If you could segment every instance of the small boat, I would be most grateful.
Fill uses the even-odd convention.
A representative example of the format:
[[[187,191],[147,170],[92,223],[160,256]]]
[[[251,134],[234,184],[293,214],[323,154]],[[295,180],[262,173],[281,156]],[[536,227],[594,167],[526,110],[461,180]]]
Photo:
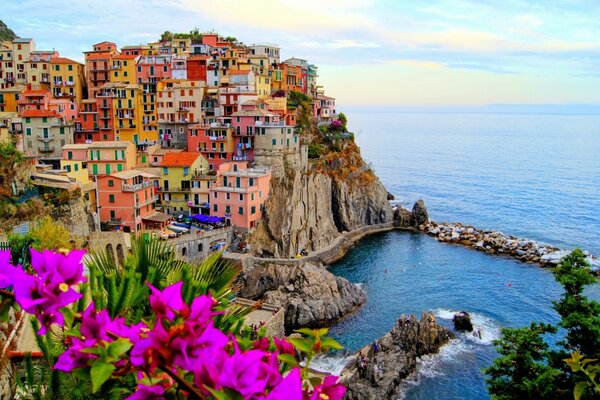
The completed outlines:
[[[168,229],[178,233],[189,233],[190,229],[172,224],[168,226]]]

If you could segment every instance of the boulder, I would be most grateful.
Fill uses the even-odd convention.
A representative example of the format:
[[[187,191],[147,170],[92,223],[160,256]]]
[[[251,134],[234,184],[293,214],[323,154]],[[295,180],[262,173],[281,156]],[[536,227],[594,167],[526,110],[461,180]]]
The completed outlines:
[[[377,341],[377,350],[373,344],[361,349],[341,373],[341,381],[346,385],[348,389],[344,398],[349,400],[394,399],[398,398],[400,386],[403,380],[417,368],[417,358],[429,354],[435,353],[453,337],[452,333],[437,324],[435,317],[430,313],[423,313],[420,321],[413,315],[406,316],[402,315],[393,328]],[[361,357],[366,357],[365,362],[360,363]]]
[[[469,313],[465,311],[460,312],[455,314],[453,318],[454,327],[459,331],[473,332],[473,325]]]
[[[412,211],[409,211],[399,205],[395,210],[393,219],[395,227],[409,229],[418,229],[419,226],[427,224],[429,218],[427,210],[424,201],[420,198],[413,206]]]
[[[325,267],[308,263],[289,265],[280,265],[272,263],[265,263],[254,267],[245,277],[243,286],[240,292],[240,297],[256,300],[262,300],[285,308],[285,323],[286,333],[301,327],[322,327],[332,323],[354,310],[366,301],[366,295],[362,289],[343,278],[331,274]]]

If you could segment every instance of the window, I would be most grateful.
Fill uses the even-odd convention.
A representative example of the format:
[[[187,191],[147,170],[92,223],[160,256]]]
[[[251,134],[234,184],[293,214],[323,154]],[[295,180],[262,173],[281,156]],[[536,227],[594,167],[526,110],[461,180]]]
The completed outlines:
[[[73,65],[68,65],[68,70],[71,71],[73,70]]]
[[[43,123],[47,123],[47,117],[43,117],[42,120]]]
[[[31,135],[32,129],[30,128],[26,128],[26,135],[29,136]]]
[[[249,178],[249,185],[250,187],[254,185],[254,178]]]
[[[251,199],[253,202],[254,198],[254,193],[251,193]]]
[[[242,215],[244,214],[244,209],[243,207],[239,207],[238,212],[241,216]]]
[[[189,174],[189,167],[184,167],[183,170],[183,175],[186,176]]]
[[[226,193],[226,199],[229,200],[230,200],[230,193],[228,193],[230,192]]]
[[[216,204],[213,205],[213,210],[214,212],[218,212],[218,205]]]
[[[77,171],[79,170],[79,164],[74,164],[74,170]]]
[[[108,180],[108,185],[109,187],[113,187],[114,185],[114,181],[112,180]]]
[[[277,140],[276,139],[272,139],[272,144],[274,147],[277,143]]]
[[[243,201],[244,200],[244,196],[241,192],[239,195],[239,201]]]
[[[117,171],[120,172],[124,169],[123,168],[122,164],[117,164]]]
[[[61,135],[64,135],[65,133],[65,129],[64,127],[60,127],[60,128],[59,130]]]
[[[110,213],[110,217],[111,219],[115,219],[116,217],[116,212],[113,210],[111,210]]]
[[[163,167],[163,175],[168,175],[168,167]]]
[[[115,199],[114,194],[110,194],[109,197],[109,203],[115,203]]]
[[[256,206],[252,206],[251,209],[251,214],[255,214],[256,212]]]
[[[218,193],[216,192],[214,192],[214,196],[213,196],[216,200],[218,197]]]
[[[144,163],[148,162],[147,161],[147,160],[146,156],[142,156],[141,158],[141,162]]]
[[[110,174],[111,173],[110,169],[110,165],[109,164],[105,164],[105,170],[106,174]]]
[[[230,207],[228,204],[225,208],[225,213],[230,213]]]

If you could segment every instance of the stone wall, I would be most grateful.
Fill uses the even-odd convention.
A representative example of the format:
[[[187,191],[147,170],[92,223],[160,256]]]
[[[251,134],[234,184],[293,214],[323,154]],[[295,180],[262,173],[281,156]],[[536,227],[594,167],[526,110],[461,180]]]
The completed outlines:
[[[116,261],[122,262],[126,257],[131,248],[131,236],[129,233],[113,231],[111,232],[92,232],[89,236],[88,244],[91,251],[98,252],[107,251],[113,258]]]
[[[266,334],[271,337],[281,337],[285,336],[285,312],[284,308],[271,304],[261,302],[259,310],[267,312],[271,314],[265,322]],[[234,301],[235,304],[241,305],[252,308],[258,303],[256,301],[240,298],[236,298]],[[246,322],[251,323],[247,318]]]
[[[219,241],[225,241],[228,245],[232,240],[233,232],[232,228],[226,228],[224,229],[219,229],[203,233],[199,235],[190,233],[191,234],[185,234],[175,239],[168,241],[174,245],[176,255],[188,261],[201,260],[207,257],[212,251],[210,248],[212,243]]]

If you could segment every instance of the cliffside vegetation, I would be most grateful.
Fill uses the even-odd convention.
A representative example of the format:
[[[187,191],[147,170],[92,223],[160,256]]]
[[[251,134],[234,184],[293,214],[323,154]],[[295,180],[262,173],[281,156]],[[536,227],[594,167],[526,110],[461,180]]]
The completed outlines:
[[[15,33],[15,32],[10,29],[1,19],[0,21],[0,42],[3,41],[10,41],[17,37],[18,37]]]
[[[564,292],[560,300],[553,303],[553,308],[562,317],[558,326],[533,323],[529,327],[513,329],[503,329],[503,338],[495,342],[500,357],[486,370],[488,390],[494,400],[523,399],[571,399],[575,394],[575,399],[596,399],[600,397],[600,383],[596,377],[600,355],[600,303],[588,299],[583,293],[585,287],[597,283],[596,279],[592,273],[582,251],[578,249],[563,259],[553,271],[555,278],[564,288]],[[559,327],[565,331],[558,338],[557,346],[553,347],[549,338],[557,334]]]

